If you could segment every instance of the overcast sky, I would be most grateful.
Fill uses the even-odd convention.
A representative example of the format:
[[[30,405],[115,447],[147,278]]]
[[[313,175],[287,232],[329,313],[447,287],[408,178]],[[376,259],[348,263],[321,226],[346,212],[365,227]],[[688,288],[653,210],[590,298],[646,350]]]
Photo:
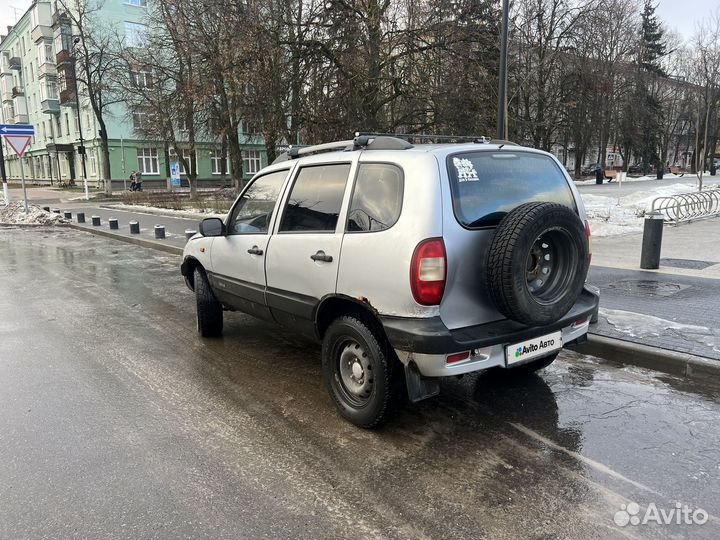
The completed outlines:
[[[694,34],[695,22],[706,16],[713,9],[717,9],[720,4],[717,0],[660,0],[657,11],[660,17],[667,26],[676,30],[687,40]],[[0,0],[0,34],[6,34],[6,26],[14,24],[16,20],[16,12],[18,18],[26,11],[31,4],[31,0]]]

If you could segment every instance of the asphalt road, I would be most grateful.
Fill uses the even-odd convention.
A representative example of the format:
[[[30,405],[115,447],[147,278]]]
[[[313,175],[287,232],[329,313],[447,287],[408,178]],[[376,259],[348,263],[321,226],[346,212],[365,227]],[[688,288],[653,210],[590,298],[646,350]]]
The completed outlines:
[[[378,431],[362,431],[339,419],[321,383],[318,344],[239,314],[227,314],[224,338],[204,341],[196,336],[193,298],[182,282],[175,257],[67,229],[0,229],[0,538],[530,538],[717,538],[720,534],[720,387],[711,381],[690,383],[644,370],[627,368],[568,352],[540,376],[514,383],[488,374],[444,381],[442,396],[403,410],[399,417]],[[709,514],[705,525],[615,525],[613,516],[632,501],[639,504],[641,517],[652,504],[668,513],[679,502]]]

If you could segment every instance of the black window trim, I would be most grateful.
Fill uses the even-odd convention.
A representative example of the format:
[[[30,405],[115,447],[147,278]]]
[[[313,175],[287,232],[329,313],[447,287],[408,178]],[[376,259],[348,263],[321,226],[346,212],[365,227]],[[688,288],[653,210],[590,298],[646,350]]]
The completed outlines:
[[[498,225],[487,225],[476,227],[471,227],[465,224],[459,219],[456,204],[457,204],[455,195],[453,191],[453,184],[450,173],[451,158],[462,155],[479,152],[501,152],[504,150],[494,149],[485,149],[479,148],[476,150],[467,150],[455,152],[447,155],[445,160],[446,164],[446,173],[448,177],[448,185],[450,192],[453,210],[453,214],[458,224],[463,228],[470,231],[487,230],[494,230]],[[519,149],[513,146],[507,149],[507,153],[522,153],[532,155],[539,155],[548,158],[558,170],[565,181],[570,192],[573,200],[574,211],[579,215],[579,211],[573,190],[564,171],[556,162],[553,158],[542,153]]]
[[[375,234],[387,231],[393,228],[399,220],[402,214],[404,202],[405,175],[403,167],[396,163],[389,161],[358,161],[353,182],[347,209],[346,218],[343,233],[346,234],[364,234],[373,233]],[[389,165],[395,167],[400,171],[401,181],[401,193],[400,210],[397,217],[393,223],[385,229],[377,231],[349,231],[348,229],[350,212],[357,183],[358,176],[360,171],[360,167],[365,164],[374,165]]]
[[[280,229],[289,198],[303,168],[307,168],[332,165],[349,165],[352,171],[353,161],[329,161],[317,163],[299,164],[294,172],[293,177],[287,188],[286,193],[283,194],[283,206],[282,211],[278,213],[277,228],[277,232],[274,234],[283,235],[322,234],[336,234],[340,216],[343,210],[342,201],[341,202],[340,212],[338,216],[338,223],[336,223],[335,229],[331,231],[325,230],[281,231]],[[347,185],[351,178],[349,173],[346,181],[345,190],[347,190]],[[343,191],[343,199],[345,192]]]
[[[258,235],[271,236],[274,224],[273,220],[277,214],[278,206],[284,195],[284,188],[287,183],[292,168],[282,168],[276,170],[268,171],[257,175],[250,180],[242,190],[228,213],[226,220],[226,236],[237,236]],[[244,232],[231,232],[231,224],[233,221],[236,209],[246,192],[256,182],[263,177],[280,172],[286,172],[286,177],[281,187],[268,225],[267,231],[263,232],[248,231]]]

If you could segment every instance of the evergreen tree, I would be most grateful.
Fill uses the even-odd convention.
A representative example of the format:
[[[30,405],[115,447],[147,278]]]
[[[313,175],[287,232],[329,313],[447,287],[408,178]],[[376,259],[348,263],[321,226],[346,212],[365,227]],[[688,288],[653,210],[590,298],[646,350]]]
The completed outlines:
[[[666,43],[663,29],[655,13],[656,7],[651,0],[645,0],[641,23],[641,38],[639,54],[639,64],[643,70],[663,76],[664,73],[659,61],[666,53]]]

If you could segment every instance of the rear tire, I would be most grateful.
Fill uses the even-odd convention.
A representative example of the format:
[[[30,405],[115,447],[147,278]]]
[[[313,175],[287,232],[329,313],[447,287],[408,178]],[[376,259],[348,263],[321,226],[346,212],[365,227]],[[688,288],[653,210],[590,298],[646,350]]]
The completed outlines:
[[[397,366],[394,357],[383,335],[371,325],[360,319],[353,316],[342,316],[335,320],[326,331],[322,346],[322,370],[326,387],[341,415],[355,425],[364,428],[372,428],[387,420],[390,415],[396,396]]]
[[[209,285],[205,273],[200,268],[196,268],[194,274],[194,285],[196,297],[197,329],[202,337],[217,337],[221,335],[223,327],[223,312],[221,303],[217,300]]]

